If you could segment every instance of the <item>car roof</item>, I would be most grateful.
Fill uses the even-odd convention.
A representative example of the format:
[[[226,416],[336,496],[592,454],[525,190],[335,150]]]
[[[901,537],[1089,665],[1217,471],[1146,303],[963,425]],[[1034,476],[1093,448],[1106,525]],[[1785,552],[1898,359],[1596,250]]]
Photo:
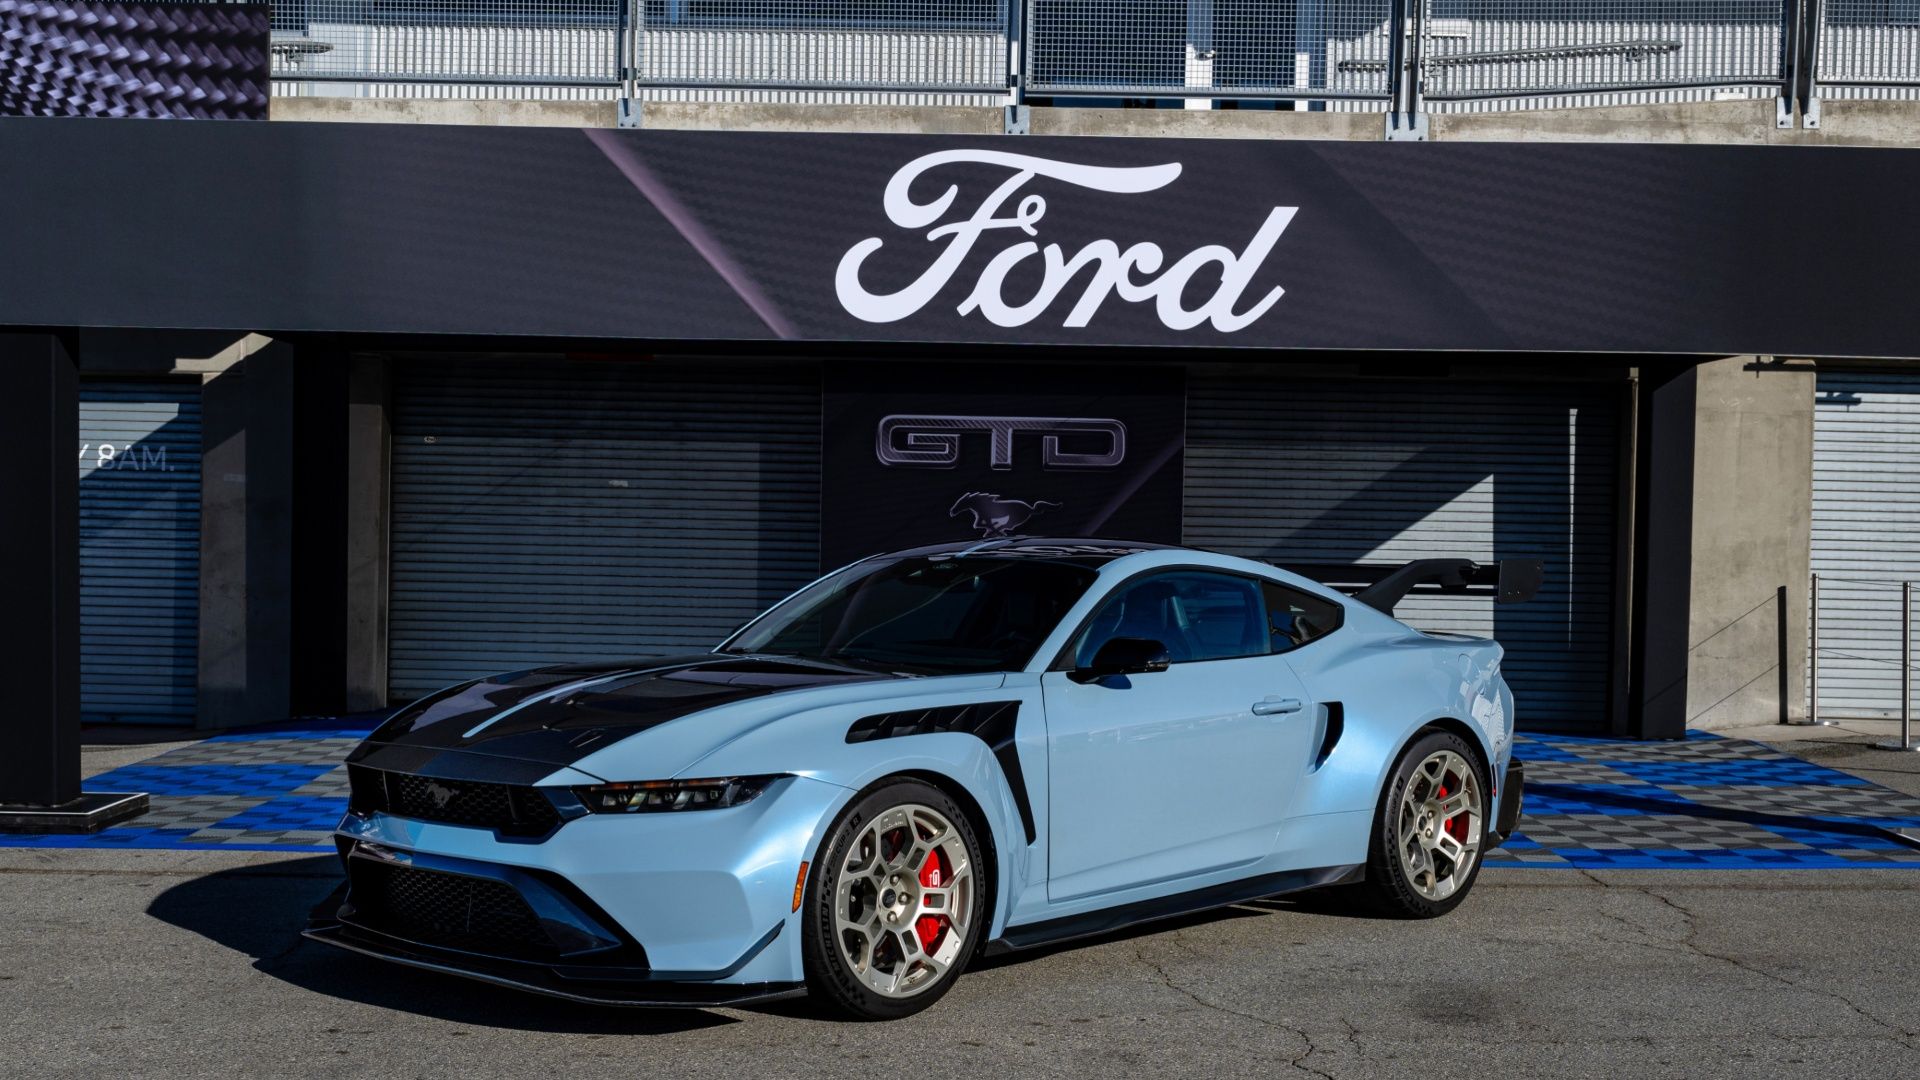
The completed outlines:
[[[1188,550],[1176,545],[1106,538],[1077,537],[1017,536],[989,540],[943,543],[878,554],[871,558],[1010,557],[1069,563],[1095,568],[1118,559],[1147,552]]]
[[[1275,578],[1299,587],[1304,587],[1344,603],[1351,597],[1280,565],[1189,547],[1154,542],[1092,537],[1019,536],[989,540],[945,543],[877,554],[872,559],[989,557],[994,558],[1020,558],[1078,566],[1097,571],[1112,563],[1137,556],[1193,556],[1196,563]],[[1164,558],[1143,558],[1134,564],[1165,565],[1169,561]]]

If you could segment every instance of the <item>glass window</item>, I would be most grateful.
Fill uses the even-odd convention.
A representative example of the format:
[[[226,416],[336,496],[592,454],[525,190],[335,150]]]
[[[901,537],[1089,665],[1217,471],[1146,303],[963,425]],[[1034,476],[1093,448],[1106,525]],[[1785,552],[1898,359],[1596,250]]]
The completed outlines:
[[[1009,671],[1024,668],[1038,647],[1095,578],[1094,572],[1084,567],[1032,559],[968,556],[885,560],[862,564],[810,587],[776,607],[727,646],[727,652],[785,655],[931,673]]]
[[[1264,584],[1271,650],[1277,654],[1297,648],[1338,628],[1343,620],[1344,608],[1340,603],[1269,582]]]
[[[1263,655],[1269,651],[1264,608],[1259,584],[1248,578],[1202,571],[1174,571],[1141,577],[1122,585],[1100,607],[1074,650],[1076,666],[1088,666],[1104,644],[1118,636],[1159,640],[1175,663]]]

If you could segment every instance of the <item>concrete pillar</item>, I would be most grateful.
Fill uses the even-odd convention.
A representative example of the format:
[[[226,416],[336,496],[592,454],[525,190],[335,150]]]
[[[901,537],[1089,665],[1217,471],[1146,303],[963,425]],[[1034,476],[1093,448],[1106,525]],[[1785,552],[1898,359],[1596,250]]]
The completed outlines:
[[[1811,364],[1776,363],[1769,358],[1735,357],[1701,365],[1696,371],[1690,607],[1688,625],[1686,723],[1705,730],[1803,718],[1812,485],[1814,374]]]
[[[1645,738],[1680,738],[1685,731],[1779,722],[1803,716],[1810,534],[1814,376],[1811,366],[1743,355],[1696,365],[1642,368],[1636,470],[1633,637],[1630,712],[1634,732]]]
[[[1682,738],[1686,725],[1688,633],[1693,527],[1693,466],[1696,383],[1695,368],[1690,360],[1646,364],[1641,367],[1636,392],[1634,535],[1628,717],[1629,732],[1641,738]]]
[[[291,712],[292,586],[292,350],[288,345],[254,337],[243,346],[244,355],[207,380],[203,388],[203,468],[198,727],[225,728],[285,719]]]
[[[352,711],[375,710],[387,705],[388,665],[390,391],[389,366],[386,357],[361,354],[348,360],[346,448],[345,642],[343,708]]]
[[[348,631],[346,597],[348,518],[345,507],[348,488],[348,355],[328,341],[302,341],[289,357],[292,392],[287,426],[290,430],[290,553],[290,706],[294,715],[332,715],[343,711]]]
[[[78,474],[74,456],[78,441],[78,379],[69,349],[58,336],[46,333],[0,333],[0,487],[0,608],[9,623],[7,706],[0,718],[0,805],[55,807],[74,803],[81,795],[79,739],[79,659]]]

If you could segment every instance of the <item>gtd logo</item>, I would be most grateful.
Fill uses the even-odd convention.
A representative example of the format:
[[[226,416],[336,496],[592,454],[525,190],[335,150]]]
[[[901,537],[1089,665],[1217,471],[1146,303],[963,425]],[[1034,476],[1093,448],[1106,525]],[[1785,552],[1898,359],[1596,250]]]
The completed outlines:
[[[876,456],[883,465],[947,469],[958,466],[963,432],[986,432],[989,436],[989,466],[995,470],[1011,470],[1014,459],[1014,436],[1016,432],[1041,432],[1042,465],[1051,468],[1103,468],[1117,466],[1124,460],[1126,449],[1126,427],[1120,420],[1105,418],[1033,417],[995,417],[893,414],[882,419],[877,427]],[[1104,445],[1104,449],[1069,450],[1061,444],[1064,436],[1074,436],[1076,446]]]

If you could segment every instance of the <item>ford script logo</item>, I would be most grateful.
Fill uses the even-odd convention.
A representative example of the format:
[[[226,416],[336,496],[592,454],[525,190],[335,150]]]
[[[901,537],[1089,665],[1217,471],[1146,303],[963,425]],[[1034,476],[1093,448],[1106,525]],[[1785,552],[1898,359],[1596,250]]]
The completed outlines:
[[[1125,302],[1152,303],[1161,322],[1173,330],[1188,330],[1207,322],[1221,333],[1241,330],[1263,316],[1285,293],[1277,286],[1244,306],[1242,295],[1295,215],[1297,207],[1274,207],[1258,230],[1239,250],[1211,243],[1171,260],[1158,244],[1142,240],[1124,248],[1114,239],[1096,239],[1070,255],[1059,244],[1021,238],[994,254],[957,310],[964,317],[976,312],[1000,327],[1021,327],[1048,311],[1075,280],[1085,283],[1061,325],[1085,328],[1111,295]],[[861,281],[861,267],[887,241],[875,236],[857,242],[839,261],[834,284],[843,309],[865,322],[890,324],[918,313],[945,287],[987,233],[1012,228],[1025,237],[1038,237],[1049,204],[1042,194],[1027,192],[1009,212],[1002,212],[1034,177],[1043,176],[1074,187],[1115,194],[1141,194],[1165,188],[1182,174],[1178,162],[1142,167],[1087,166],[1011,152],[965,149],[927,154],[905,165],[891,177],[883,196],[884,211],[894,226],[923,235],[935,248],[930,265],[909,285],[893,293],[871,293]],[[962,192],[954,183],[929,202],[915,202],[909,188],[922,174],[956,163],[986,164],[1009,170],[1007,178],[961,215],[949,218]],[[1022,263],[1038,257],[1043,278],[1033,296],[1006,297],[1006,279]],[[1221,276],[1211,296],[1192,308],[1185,307],[1186,286],[1208,266]]]

